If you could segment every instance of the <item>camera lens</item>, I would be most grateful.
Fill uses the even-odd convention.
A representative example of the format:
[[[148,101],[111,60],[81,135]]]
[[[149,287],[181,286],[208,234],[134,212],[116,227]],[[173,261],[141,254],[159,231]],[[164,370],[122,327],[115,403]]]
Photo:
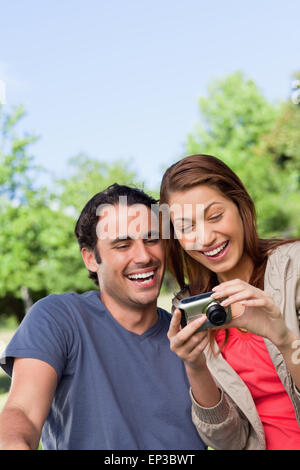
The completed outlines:
[[[217,303],[212,303],[208,308],[206,314],[208,319],[210,323],[217,326],[217,325],[221,325],[225,323],[226,321],[226,317],[227,317],[225,309],[221,305]]]

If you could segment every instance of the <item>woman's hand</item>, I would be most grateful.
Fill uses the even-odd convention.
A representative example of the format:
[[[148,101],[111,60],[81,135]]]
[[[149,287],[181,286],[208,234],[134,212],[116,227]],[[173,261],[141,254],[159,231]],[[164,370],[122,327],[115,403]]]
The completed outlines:
[[[227,327],[245,328],[249,331],[253,333],[269,339],[277,346],[280,346],[287,341],[290,333],[284,321],[279,308],[274,302],[269,294],[239,279],[224,282],[212,289],[215,293],[211,296],[216,299],[226,297],[228,297],[220,304],[225,307],[230,305],[239,304],[244,306],[244,312],[235,319],[233,311],[233,320],[227,323]]]
[[[208,343],[208,337],[207,330],[202,332],[196,332],[199,327],[205,322],[206,316],[196,319],[183,328],[181,328],[181,310],[176,309],[172,317],[168,333],[168,337],[170,341],[170,349],[180,357],[184,362],[186,366],[192,369],[198,369],[203,367],[206,363],[205,355],[203,351]]]
[[[182,329],[181,326],[181,311],[177,308],[172,317],[168,334],[171,350],[177,354],[184,362],[194,398],[200,406],[208,408],[216,406],[220,402],[221,393],[217,386],[206,365],[206,359],[203,351],[208,343],[208,337],[207,330],[199,332],[197,332],[198,328],[206,321],[206,316],[195,319]]]

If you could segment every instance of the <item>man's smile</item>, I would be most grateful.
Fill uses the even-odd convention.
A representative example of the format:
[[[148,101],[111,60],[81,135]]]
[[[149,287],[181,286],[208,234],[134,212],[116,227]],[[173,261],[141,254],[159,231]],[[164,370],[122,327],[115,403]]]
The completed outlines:
[[[136,285],[146,287],[152,287],[155,283],[157,277],[156,274],[158,267],[150,267],[152,268],[147,268],[138,270],[130,273],[131,274],[126,275],[127,278]]]

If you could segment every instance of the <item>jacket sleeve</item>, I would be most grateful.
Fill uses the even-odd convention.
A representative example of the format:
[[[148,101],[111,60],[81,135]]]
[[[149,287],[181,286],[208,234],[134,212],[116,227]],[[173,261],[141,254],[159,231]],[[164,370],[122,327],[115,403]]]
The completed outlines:
[[[203,408],[196,402],[191,391],[192,405],[192,419],[198,433],[206,444],[216,450],[237,450],[250,449],[254,440],[249,438],[251,431],[251,427],[249,421],[225,392],[221,389],[221,397],[220,401],[215,407],[209,408]],[[258,440],[255,439],[256,444],[254,449],[258,449]]]
[[[273,252],[269,258],[265,274],[265,290],[270,294],[274,301],[279,307],[284,317],[286,323],[288,327],[298,338],[294,345],[293,360],[300,365],[300,266],[300,242],[298,241],[289,244],[283,245]],[[300,393],[295,384],[280,352],[271,342],[265,339],[265,342],[276,370],[293,404],[297,420],[300,427]]]
[[[300,366],[300,300],[300,242],[293,244],[294,251],[291,254],[291,256],[293,263],[289,263],[293,266],[292,276],[290,273],[289,276],[289,282],[292,283],[292,289],[290,289],[290,292],[294,292],[295,300],[295,304],[296,314],[298,326],[298,340],[294,344],[293,361]],[[290,376],[289,378],[290,384],[290,389],[289,394],[292,402],[294,406],[295,412],[299,427],[300,427],[300,390],[296,386],[294,382]]]

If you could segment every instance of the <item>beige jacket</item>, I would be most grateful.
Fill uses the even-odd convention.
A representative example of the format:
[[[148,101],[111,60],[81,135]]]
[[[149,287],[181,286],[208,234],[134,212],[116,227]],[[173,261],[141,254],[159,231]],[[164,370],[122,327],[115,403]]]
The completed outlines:
[[[206,351],[207,365],[222,393],[220,402],[214,408],[204,408],[198,405],[192,397],[192,413],[193,421],[202,439],[210,446],[215,449],[248,450],[265,450],[265,439],[263,427],[250,392],[244,382],[220,354],[216,358]],[[288,327],[299,339],[300,335],[300,241],[278,247],[269,257],[265,274],[265,289],[272,297],[275,303],[279,306]],[[265,343],[277,372],[293,404],[297,420],[300,427],[300,393],[296,388],[287,369],[281,353],[269,340],[265,339]],[[177,304],[179,299],[189,295],[188,289],[177,294],[173,301],[173,309]],[[300,353],[296,356],[300,358]]]

